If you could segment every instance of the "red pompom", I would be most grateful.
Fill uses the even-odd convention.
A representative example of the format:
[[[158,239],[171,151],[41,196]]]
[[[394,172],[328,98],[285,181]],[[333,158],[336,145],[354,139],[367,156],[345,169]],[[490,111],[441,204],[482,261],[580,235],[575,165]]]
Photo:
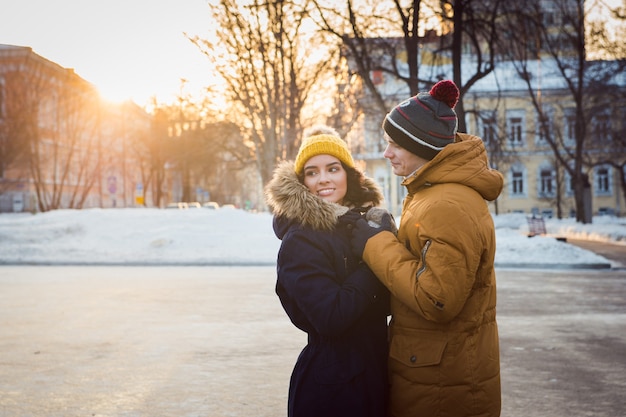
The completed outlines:
[[[460,95],[460,91],[453,81],[449,80],[443,80],[438,82],[433,86],[429,92],[430,95],[437,100],[441,101],[448,105],[450,108],[454,109],[458,101]]]

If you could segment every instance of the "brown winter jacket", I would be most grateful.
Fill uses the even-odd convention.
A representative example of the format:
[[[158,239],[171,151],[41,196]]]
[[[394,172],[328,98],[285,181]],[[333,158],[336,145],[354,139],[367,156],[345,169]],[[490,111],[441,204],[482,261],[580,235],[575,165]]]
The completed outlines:
[[[383,231],[367,241],[363,258],[392,294],[392,314],[389,369],[391,388],[391,416],[430,417],[499,416],[501,403],[498,331],[496,321],[496,280],[494,270],[494,259],[496,247],[494,224],[485,200],[495,200],[503,187],[503,175],[489,167],[485,148],[481,139],[471,135],[458,133],[455,143],[448,145],[431,161],[402,182],[409,189],[403,207],[398,237]]]

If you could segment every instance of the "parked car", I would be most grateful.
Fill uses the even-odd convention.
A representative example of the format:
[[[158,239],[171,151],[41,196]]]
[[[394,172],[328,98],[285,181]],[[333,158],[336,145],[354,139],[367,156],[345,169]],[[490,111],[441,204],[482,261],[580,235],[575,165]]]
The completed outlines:
[[[202,208],[201,204],[198,202],[188,202],[190,203],[185,203],[187,204],[189,209],[198,209]]]
[[[219,204],[216,202],[210,201],[212,202],[206,202],[203,204],[202,205],[203,208],[212,209],[210,210],[215,210],[220,208]]]
[[[168,209],[187,209],[189,208],[188,203],[182,202],[171,202],[173,203],[169,203],[166,207]]]

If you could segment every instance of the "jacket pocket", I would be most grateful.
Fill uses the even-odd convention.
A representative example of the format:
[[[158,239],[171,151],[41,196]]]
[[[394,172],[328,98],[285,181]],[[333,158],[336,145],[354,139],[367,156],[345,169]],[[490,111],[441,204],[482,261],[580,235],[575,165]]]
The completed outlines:
[[[440,364],[447,342],[446,338],[438,333],[423,331],[411,331],[410,334],[395,334],[392,339],[390,346],[390,358],[407,367],[415,368],[431,366]]]

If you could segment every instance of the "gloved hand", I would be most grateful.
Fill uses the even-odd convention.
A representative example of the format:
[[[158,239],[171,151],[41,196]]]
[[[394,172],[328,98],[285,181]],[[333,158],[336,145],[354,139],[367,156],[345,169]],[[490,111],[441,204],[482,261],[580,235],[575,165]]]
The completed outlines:
[[[338,223],[341,224],[350,229],[353,227],[357,220],[364,218],[363,211],[360,209],[351,209],[344,214],[338,218]]]
[[[366,244],[370,238],[383,231],[393,231],[393,223],[390,213],[381,217],[380,227],[374,227],[369,225],[367,220],[363,219],[357,220],[352,230],[351,237],[351,244],[353,253],[357,256],[361,258]]]
[[[382,208],[375,207],[367,211],[365,217],[369,225],[375,227],[382,227],[386,230],[390,231],[396,235],[398,231],[393,217],[390,212]]]

